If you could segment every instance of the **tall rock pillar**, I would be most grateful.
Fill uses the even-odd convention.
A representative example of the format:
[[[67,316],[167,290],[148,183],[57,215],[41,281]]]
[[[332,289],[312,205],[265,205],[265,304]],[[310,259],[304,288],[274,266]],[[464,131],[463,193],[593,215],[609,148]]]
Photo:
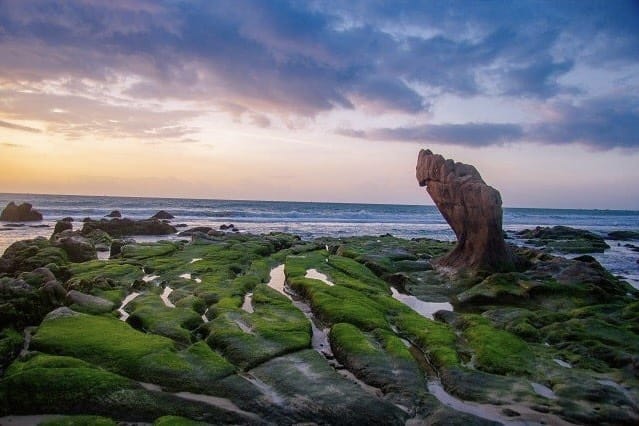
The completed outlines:
[[[458,269],[462,268],[492,272],[514,270],[514,257],[503,238],[502,223],[502,200],[499,192],[485,183],[476,169],[471,165],[460,163],[433,153],[429,150],[421,150],[418,157],[416,176],[420,186],[425,186],[440,212],[456,234],[457,244],[453,250],[438,261],[439,265]]]

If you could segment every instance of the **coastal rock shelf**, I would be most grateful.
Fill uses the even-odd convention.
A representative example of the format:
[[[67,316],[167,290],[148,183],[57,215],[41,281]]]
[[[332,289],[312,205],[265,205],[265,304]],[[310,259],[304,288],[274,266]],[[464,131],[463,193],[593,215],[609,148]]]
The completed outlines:
[[[551,424],[636,424],[639,419],[638,402],[639,302],[637,291],[608,273],[593,258],[566,259],[528,248],[515,250],[526,266],[518,271],[450,277],[432,266],[454,247],[449,243],[423,239],[407,240],[390,236],[331,238],[303,241],[289,234],[258,235],[227,233],[194,235],[190,241],[128,242],[108,260],[70,261],[64,250],[39,239],[18,243],[0,261],[9,267],[0,276],[0,301],[3,323],[0,333],[0,423],[6,422],[6,416],[84,415],[93,420],[140,423],[197,421],[214,424],[293,424],[297,423],[344,424],[435,424],[453,420],[459,424],[524,424],[536,421]]]

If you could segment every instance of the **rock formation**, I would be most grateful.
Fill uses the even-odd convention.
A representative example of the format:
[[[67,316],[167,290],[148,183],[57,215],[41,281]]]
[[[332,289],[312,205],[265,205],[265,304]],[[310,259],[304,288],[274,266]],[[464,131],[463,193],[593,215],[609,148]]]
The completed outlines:
[[[126,218],[121,219],[115,218],[110,220],[90,221],[85,222],[82,229],[82,234],[89,234],[92,230],[99,229],[107,233],[112,237],[116,238],[127,235],[169,235],[177,232],[176,228],[168,224],[156,219],[140,220],[134,220]]]
[[[426,186],[427,191],[446,220],[456,234],[457,244],[453,250],[438,261],[440,266],[488,271],[509,271],[514,269],[514,257],[503,239],[501,197],[499,192],[485,183],[476,169],[471,165],[455,162],[451,159],[445,159],[440,155],[433,154],[430,150],[421,150],[418,157],[416,176],[420,186]]]
[[[43,219],[42,214],[36,210],[33,209],[31,203],[24,203],[18,206],[12,200],[3,210],[0,216],[0,220],[3,221],[19,222],[26,221],[39,221]]]
[[[175,217],[171,214],[163,210],[161,210],[151,217],[151,219],[155,219],[166,220],[174,219]]]

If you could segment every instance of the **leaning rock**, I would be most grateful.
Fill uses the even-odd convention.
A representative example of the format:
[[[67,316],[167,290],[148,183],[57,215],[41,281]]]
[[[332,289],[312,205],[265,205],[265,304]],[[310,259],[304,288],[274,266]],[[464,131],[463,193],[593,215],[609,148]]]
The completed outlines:
[[[31,203],[24,203],[18,206],[12,201],[5,207],[0,215],[0,221],[22,222],[25,221],[39,221],[43,219],[42,214],[36,210],[33,209]]]
[[[451,252],[438,260],[440,266],[456,268],[468,268],[473,270],[502,271],[514,270],[514,257],[503,239],[502,222],[502,201],[499,192],[485,183],[478,172],[473,166],[444,159],[441,155],[435,155],[429,150],[420,150],[416,171],[416,176],[420,186],[426,186],[429,194],[444,217],[457,236],[457,244]]]
[[[161,210],[151,217],[151,219],[158,219],[163,220],[174,219],[174,216],[171,214],[163,210]]]

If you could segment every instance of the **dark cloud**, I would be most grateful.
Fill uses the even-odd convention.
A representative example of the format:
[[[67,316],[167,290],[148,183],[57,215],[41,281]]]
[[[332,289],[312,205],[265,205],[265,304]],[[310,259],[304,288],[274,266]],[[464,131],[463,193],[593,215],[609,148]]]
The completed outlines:
[[[323,1],[313,2],[244,0],[240,1],[102,1],[0,0],[0,84],[19,93],[23,85],[41,87],[52,80],[65,81],[67,91],[102,110],[129,111],[142,116],[120,125],[105,118],[76,115],[69,125],[43,111],[30,117],[50,120],[52,128],[68,134],[90,131],[128,135],[182,137],[193,130],[184,124],[185,114],[175,119],[137,101],[179,101],[196,102],[198,111],[190,111],[191,116],[213,110],[225,110],[240,122],[242,117],[258,127],[270,126],[272,116],[312,118],[321,112],[342,109],[374,108],[375,113],[394,112],[412,115],[428,111],[441,95],[524,98],[556,104],[561,97],[569,105],[580,89],[563,78],[582,64],[611,69],[639,65],[639,5],[634,1],[555,2],[538,0],[483,2],[453,1]],[[474,131],[476,145],[520,139],[517,128],[495,123],[472,123],[386,130],[375,137],[407,139],[437,138],[450,143],[465,143]],[[603,147],[606,137],[598,116],[591,115],[578,126],[569,126],[578,121],[565,106],[566,123],[542,123],[529,134],[542,141],[581,141]],[[618,109],[607,118],[623,121],[630,112]],[[6,100],[0,110],[19,109]],[[588,140],[581,132],[587,128],[596,133]],[[27,110],[21,110],[20,119],[30,118]]]
[[[8,128],[14,130],[18,130],[33,133],[39,133],[42,131],[39,129],[27,126],[20,125],[13,123],[0,120],[0,127]]]
[[[531,126],[527,135],[529,139],[551,144],[579,143],[595,149],[602,150],[613,148],[639,148],[639,97],[605,97],[587,101],[578,106],[564,103],[555,105],[553,109],[558,118]]]
[[[472,147],[491,146],[523,141],[529,141],[545,144],[561,145],[566,144],[580,144],[598,150],[617,148],[628,149],[639,149],[639,98],[630,96],[624,97],[602,97],[583,102],[577,105],[565,103],[556,103],[548,106],[554,119],[527,125],[515,124],[476,123],[419,125],[390,128],[380,128],[367,131],[348,129],[340,129],[336,132],[344,136],[374,140],[381,140],[428,143],[442,143]]]
[[[427,125],[375,129],[369,132],[364,132],[341,130],[342,135],[357,137],[363,137],[375,140],[389,140],[419,142],[428,142],[478,147],[492,145],[500,145],[521,140],[523,133],[521,126],[514,124],[470,123],[459,124]]]

